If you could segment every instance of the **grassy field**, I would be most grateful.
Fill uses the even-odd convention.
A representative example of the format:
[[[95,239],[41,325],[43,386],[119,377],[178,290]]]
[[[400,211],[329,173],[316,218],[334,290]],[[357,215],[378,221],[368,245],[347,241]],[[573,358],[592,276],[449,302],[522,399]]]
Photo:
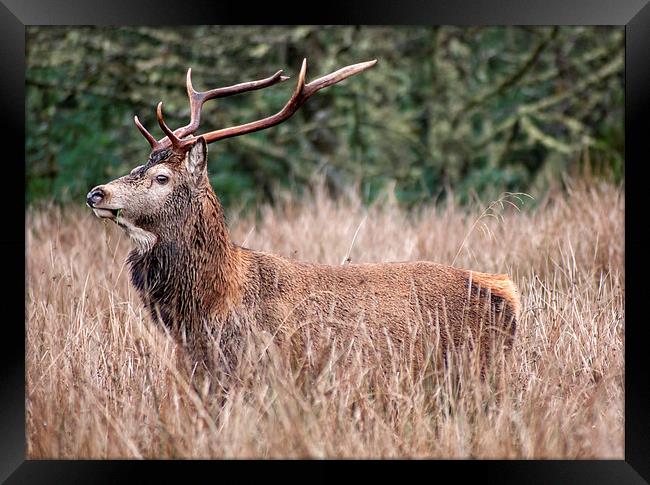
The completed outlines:
[[[27,441],[29,458],[385,457],[484,458],[623,458],[624,402],[624,190],[611,184],[572,183],[568,193],[553,191],[537,198],[534,210],[525,197],[521,212],[506,203],[476,204],[475,208],[461,208],[450,204],[406,213],[389,199],[366,209],[353,194],[336,203],[320,193],[304,201],[289,198],[277,208],[263,207],[259,220],[231,215],[229,223],[234,241],[246,246],[295,258],[332,264],[405,260],[428,260],[488,272],[509,273],[520,287],[523,309],[512,351],[504,357],[505,369],[497,379],[480,380],[463,362],[428,379],[402,372],[371,383],[365,369],[354,366],[323,375],[306,387],[279,360],[249,372],[244,386],[232,392],[225,403],[197,394],[177,365],[180,348],[151,322],[129,281],[125,259],[131,243],[117,226],[97,220],[88,209],[78,207],[29,209],[27,215]]]

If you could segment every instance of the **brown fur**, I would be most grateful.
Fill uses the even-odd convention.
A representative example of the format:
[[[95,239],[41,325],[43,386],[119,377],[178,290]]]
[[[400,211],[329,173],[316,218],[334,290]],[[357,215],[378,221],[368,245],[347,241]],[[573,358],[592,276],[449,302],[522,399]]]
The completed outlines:
[[[473,282],[485,288],[489,288],[493,294],[506,300],[512,308],[515,319],[518,319],[521,308],[521,304],[518,290],[508,275],[502,274],[496,274],[482,273],[474,271],[470,271],[470,277]]]
[[[230,239],[220,202],[210,186],[205,168],[207,151],[202,140],[187,154],[154,152],[147,163],[130,174],[102,187],[108,195],[100,208],[122,208],[124,228],[134,227],[155,241],[151,246],[138,245],[129,256],[132,281],[156,321],[161,322],[189,353],[194,367],[198,365],[208,372],[216,370],[232,374],[253,330],[269,336],[273,346],[282,353],[293,353],[293,361],[306,368],[319,370],[331,345],[358,349],[364,360],[368,366],[385,367],[395,355],[411,355],[417,364],[427,360],[427,343],[436,339],[446,350],[451,343],[458,345],[471,339],[480,343],[482,355],[487,356],[490,335],[505,334],[512,340],[520,308],[516,287],[507,276],[479,273],[424,261],[332,266],[297,261],[237,246]],[[161,189],[152,177],[161,172],[172,174],[172,180]],[[139,208],[150,191],[156,192],[149,199],[154,207]]]

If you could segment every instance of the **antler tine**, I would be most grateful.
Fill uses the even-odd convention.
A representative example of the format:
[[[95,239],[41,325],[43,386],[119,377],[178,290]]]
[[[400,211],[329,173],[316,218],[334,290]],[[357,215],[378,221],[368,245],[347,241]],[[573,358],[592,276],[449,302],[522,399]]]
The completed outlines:
[[[297,83],[292,96],[289,101],[285,106],[285,108],[290,105],[292,100],[299,98],[303,91],[305,87],[305,83],[307,64],[307,59],[304,57],[299,74]]]
[[[134,118],[134,122],[137,127],[142,134],[147,140],[150,143],[152,150],[157,148],[159,144],[157,140],[151,135],[141,123],[137,115],[135,115]]]
[[[375,58],[374,60],[355,64],[344,67],[336,71],[315,80],[305,86],[305,96],[310,96],[320,89],[327,87],[372,67],[378,62]]]
[[[183,143],[166,124],[163,119],[162,108],[163,103],[160,101],[157,106],[157,119],[160,127],[174,147],[179,148],[183,147],[187,143]],[[164,139],[158,142],[161,146],[164,142]]]
[[[268,87],[275,84],[283,82],[291,78],[280,74],[284,71],[280,70],[270,77],[258,80],[236,84],[231,86],[223,87],[201,92],[196,91],[193,87],[191,79],[191,68],[188,68],[186,79],[186,87],[190,104],[190,124],[176,130],[175,132],[179,138],[192,134],[198,129],[200,122],[201,109],[204,102],[210,99],[220,98]]]
[[[271,127],[280,123],[292,116],[309,97],[319,90],[341,81],[351,76],[359,73],[375,65],[377,60],[370,61],[347,66],[327,75],[317,79],[306,85],[304,84],[306,72],[306,59],[304,59],[302,65],[297,85],[290,99],[281,110],[277,113],[268,117],[241,125],[217,130],[201,135],[205,139],[206,143],[210,143],[227,138],[241,135]],[[192,137],[189,141],[196,137]]]

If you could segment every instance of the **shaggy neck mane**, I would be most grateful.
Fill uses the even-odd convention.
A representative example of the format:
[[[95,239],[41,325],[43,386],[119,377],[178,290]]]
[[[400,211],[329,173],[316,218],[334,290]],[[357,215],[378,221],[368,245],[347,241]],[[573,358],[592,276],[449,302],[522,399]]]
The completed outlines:
[[[151,249],[144,252],[132,251],[128,260],[131,267],[131,278],[150,310],[155,320],[161,320],[168,328],[185,331],[191,328],[198,330],[211,316],[225,315],[241,298],[243,276],[245,271],[241,250],[231,242],[225,222],[222,206],[214,193],[209,187],[199,193],[193,194],[179,225],[166,226]]]

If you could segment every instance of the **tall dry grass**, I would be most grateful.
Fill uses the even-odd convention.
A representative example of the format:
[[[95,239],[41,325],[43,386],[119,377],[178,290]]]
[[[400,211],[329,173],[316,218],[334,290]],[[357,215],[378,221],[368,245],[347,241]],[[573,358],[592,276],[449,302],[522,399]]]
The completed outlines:
[[[480,380],[462,358],[446,371],[440,370],[427,378],[403,372],[377,379],[360,366],[334,366],[306,386],[280,359],[262,367],[250,364],[243,387],[233,390],[225,402],[198,394],[178,369],[179,348],[150,321],[129,281],[124,261],[131,244],[118,227],[97,220],[87,209],[51,207],[27,210],[27,441],[29,458],[284,457],[623,458],[624,191],[619,186],[593,183],[573,183],[567,194],[553,191],[537,201],[537,208],[519,212],[508,207],[462,209],[452,204],[406,213],[389,200],[366,209],[353,194],[338,203],[320,193],[306,201],[288,198],[276,208],[263,208],[260,219],[233,217],[230,223],[233,240],[252,248],[279,253],[294,258],[329,263],[407,260],[430,260],[483,271],[510,273],[521,290],[523,306],[515,343],[497,379]]]

